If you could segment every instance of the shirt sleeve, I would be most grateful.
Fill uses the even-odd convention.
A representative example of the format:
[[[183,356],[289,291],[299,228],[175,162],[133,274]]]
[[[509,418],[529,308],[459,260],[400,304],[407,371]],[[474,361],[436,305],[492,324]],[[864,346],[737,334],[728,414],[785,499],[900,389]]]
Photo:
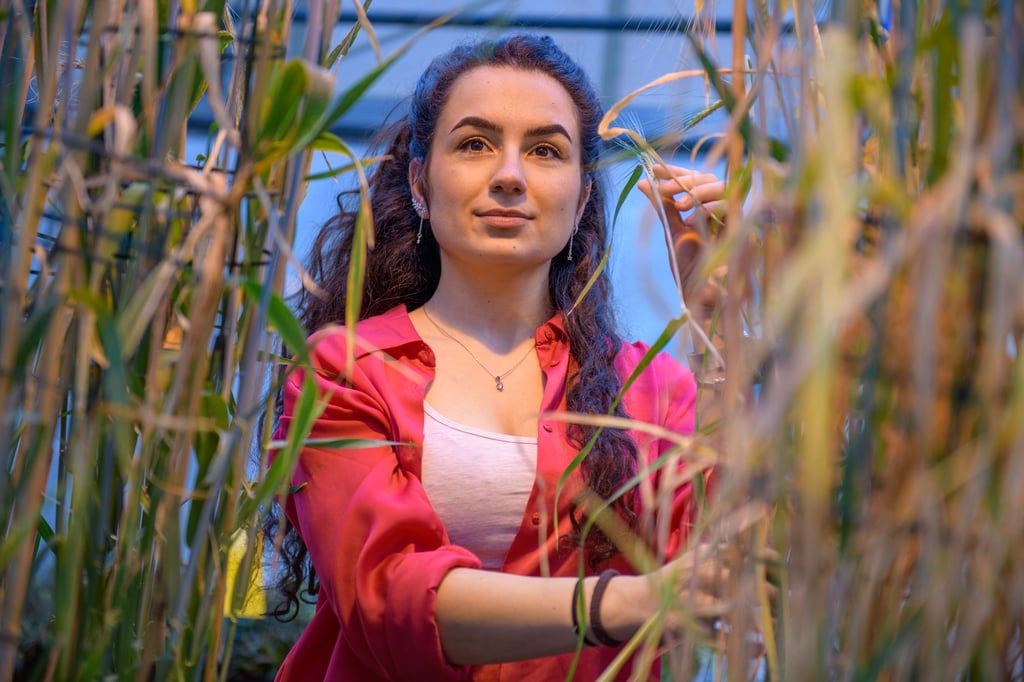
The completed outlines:
[[[695,428],[697,385],[692,372],[668,354],[660,353],[654,357],[627,393],[627,410],[633,418],[647,421],[677,434],[692,434]],[[689,537],[702,501],[695,492],[697,480],[689,476],[688,460],[692,460],[692,452],[682,452],[675,466],[657,469],[651,478],[646,500],[656,506],[645,515],[641,511],[641,529],[651,549],[657,554],[669,558],[676,555]],[[676,443],[667,439],[645,437],[639,433],[636,437],[641,446],[640,458],[649,466],[662,457],[671,455]],[[645,344],[633,344],[627,351],[630,365],[637,363],[649,350]],[[708,476],[706,472],[700,475],[702,485]]]
[[[690,478],[686,460],[691,458],[692,452],[685,452],[671,476],[662,477],[661,483],[673,488],[670,517],[668,521],[669,535],[665,550],[667,557],[675,556],[686,542],[696,521],[707,490],[705,483],[711,472],[705,472]],[[664,354],[655,359],[667,397],[664,426],[669,430],[681,434],[692,434],[695,429],[697,386],[695,378],[690,370],[669,356]],[[660,441],[657,453],[661,456],[673,448],[676,444]],[[679,478],[688,479],[684,484],[675,483]]]
[[[303,538],[320,581],[319,609],[328,603],[341,626],[334,656],[357,656],[361,667],[389,680],[461,679],[469,676],[469,667],[449,665],[442,651],[436,621],[436,590],[446,573],[456,567],[480,568],[480,560],[467,550],[451,544],[418,479],[401,469],[392,445],[350,449],[304,448],[300,455],[286,509]],[[382,441],[396,440],[390,411],[359,362],[346,381],[339,378],[345,355],[337,352],[337,344],[318,344],[313,356],[318,391],[328,403],[314,425],[311,438],[352,438]],[[301,389],[301,376],[294,376],[285,384],[282,430],[287,430],[290,415]],[[364,362],[382,362],[372,358]]]

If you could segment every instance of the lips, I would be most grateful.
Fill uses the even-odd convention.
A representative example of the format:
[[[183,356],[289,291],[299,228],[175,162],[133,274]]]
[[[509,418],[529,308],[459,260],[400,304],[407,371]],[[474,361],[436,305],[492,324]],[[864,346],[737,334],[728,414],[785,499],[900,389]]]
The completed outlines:
[[[494,227],[518,227],[523,225],[530,220],[529,215],[521,211],[513,209],[493,209],[478,213],[483,222]]]
[[[480,217],[489,217],[493,216],[500,217],[517,217],[525,219],[530,218],[527,214],[521,211],[514,209],[493,209],[479,213]]]

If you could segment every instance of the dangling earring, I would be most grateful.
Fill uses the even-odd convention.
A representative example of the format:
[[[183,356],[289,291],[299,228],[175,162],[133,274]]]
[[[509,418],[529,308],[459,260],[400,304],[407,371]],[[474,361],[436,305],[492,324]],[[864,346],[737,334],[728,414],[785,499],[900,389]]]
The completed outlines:
[[[426,207],[417,199],[413,197],[412,206],[420,218],[416,239],[416,244],[419,245],[422,240],[424,219],[425,219],[423,214],[426,212]]]
[[[578,223],[573,225],[573,229],[571,233],[569,244],[567,257],[567,261],[571,262],[573,260],[572,256],[573,244],[574,237],[578,230]]]

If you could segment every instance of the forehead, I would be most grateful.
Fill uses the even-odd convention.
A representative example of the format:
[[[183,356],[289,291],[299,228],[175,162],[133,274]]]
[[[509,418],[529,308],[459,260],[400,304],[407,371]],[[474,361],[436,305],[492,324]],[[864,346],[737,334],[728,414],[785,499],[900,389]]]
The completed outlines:
[[[493,66],[479,66],[460,75],[453,85],[438,121],[438,134],[445,135],[453,123],[467,116],[478,116],[508,127],[520,124],[525,128],[552,123],[561,123],[573,136],[573,142],[579,142],[579,120],[577,108],[569,93],[559,81],[542,71]]]

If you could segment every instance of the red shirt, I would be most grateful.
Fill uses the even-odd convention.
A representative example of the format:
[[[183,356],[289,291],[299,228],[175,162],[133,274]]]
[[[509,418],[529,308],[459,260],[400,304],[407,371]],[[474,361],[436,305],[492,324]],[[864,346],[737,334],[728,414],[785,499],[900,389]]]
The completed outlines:
[[[435,355],[415,330],[403,306],[358,323],[354,368],[346,373],[346,331],[338,327],[316,334],[312,359],[318,385],[328,403],[313,427],[311,438],[358,438],[393,441],[401,445],[346,449],[304,448],[292,481],[302,489],[286,498],[285,512],[303,537],[321,584],[315,615],[281,666],[277,680],[300,682],[315,680],[373,681],[482,680],[564,680],[574,654],[488,666],[457,666],[445,661],[435,618],[436,589],[448,571],[457,567],[480,568],[480,560],[468,550],[452,545],[420,482],[425,392],[434,375]],[[577,549],[556,548],[557,538],[571,532],[568,506],[584,484],[577,468],[558,495],[558,533],[553,533],[550,519],[557,483],[578,451],[566,437],[566,423],[543,418],[538,421],[537,477],[517,534],[508,551],[502,572],[539,577],[543,555],[553,576],[576,576],[580,561]],[[690,372],[665,354],[659,354],[642,373],[624,397],[624,405],[631,418],[682,433],[693,431],[696,385]],[[536,331],[536,350],[546,381],[540,414],[564,410],[570,360],[568,341],[560,312]],[[676,490],[670,514],[659,516],[659,524],[668,523],[668,543],[660,550],[671,556],[687,534],[692,508],[689,485]],[[619,652],[612,648],[587,648],[582,652],[575,679],[594,680]],[[651,462],[671,447],[669,442],[633,430],[641,464]],[[622,377],[628,377],[648,350],[644,344],[623,345],[615,364]],[[294,374],[285,385],[281,433],[286,432],[303,380]],[[623,572],[635,572],[620,555],[609,564]],[[644,536],[657,538],[658,532],[649,527]]]

